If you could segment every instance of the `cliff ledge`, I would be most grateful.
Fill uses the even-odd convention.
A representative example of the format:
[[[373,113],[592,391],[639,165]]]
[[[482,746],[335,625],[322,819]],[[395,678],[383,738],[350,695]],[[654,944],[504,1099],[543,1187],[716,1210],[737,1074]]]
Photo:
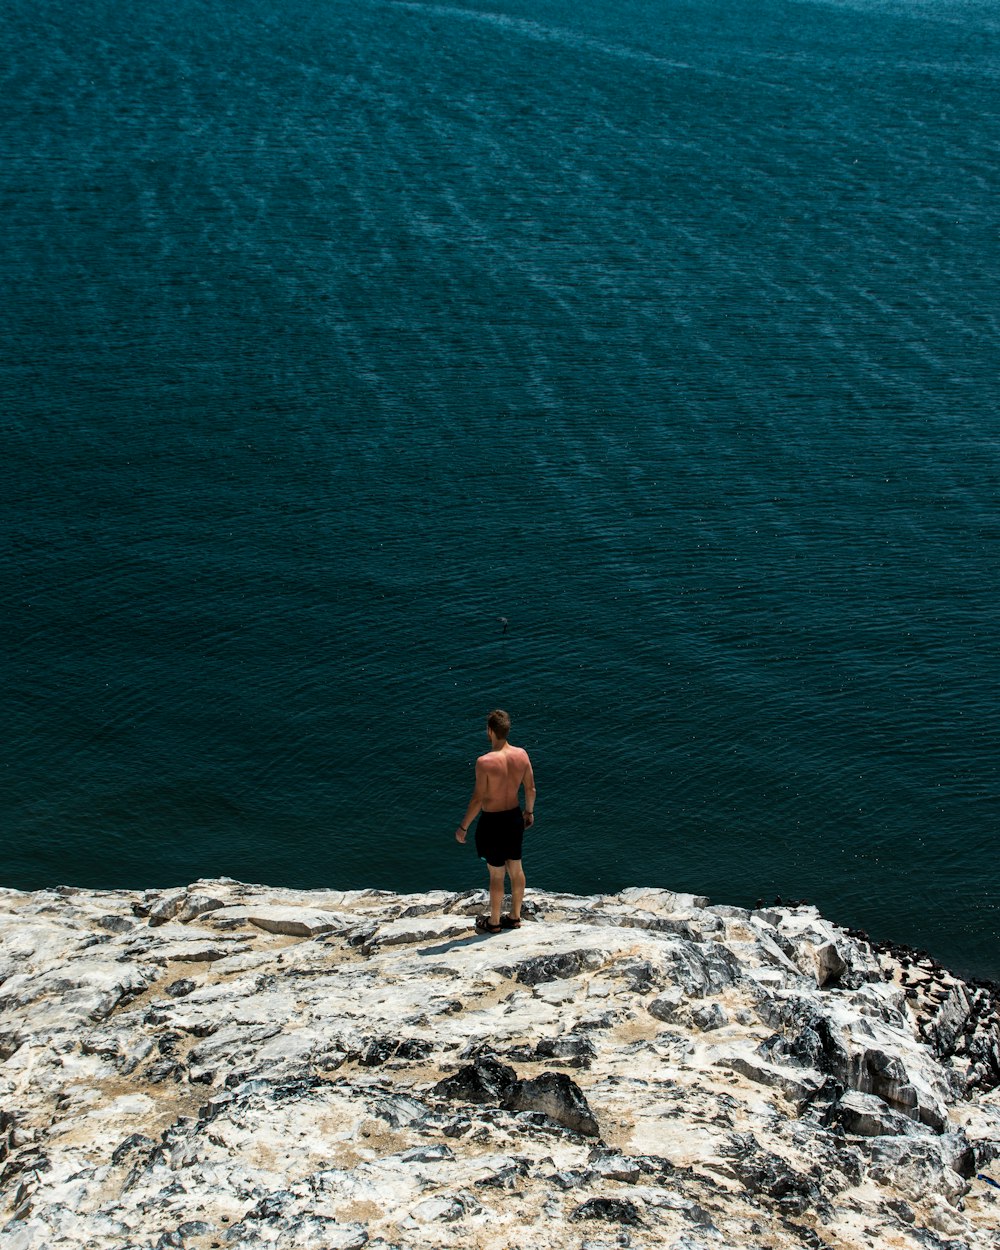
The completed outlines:
[[[6,1250],[221,1248],[312,1250],[473,1247],[485,1250],[664,1246],[679,1250],[799,1247],[983,1250],[1000,1245],[1000,1190],[979,1177],[1000,1175],[1000,1043],[995,986],[967,984],[911,952],[876,947],[801,906],[748,911],[652,887],[594,898],[531,892],[523,927],[494,937],[474,933],[484,894],[291,891],[223,880],[167,891],[0,891],[0,1240]]]

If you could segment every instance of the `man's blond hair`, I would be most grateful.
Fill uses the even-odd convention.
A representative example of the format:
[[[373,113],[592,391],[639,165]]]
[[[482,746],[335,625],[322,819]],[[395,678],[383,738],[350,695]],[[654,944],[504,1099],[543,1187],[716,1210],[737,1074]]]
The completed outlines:
[[[508,713],[501,709],[495,709],[489,713],[487,720],[487,726],[499,739],[506,741],[509,736],[511,727],[511,719]]]

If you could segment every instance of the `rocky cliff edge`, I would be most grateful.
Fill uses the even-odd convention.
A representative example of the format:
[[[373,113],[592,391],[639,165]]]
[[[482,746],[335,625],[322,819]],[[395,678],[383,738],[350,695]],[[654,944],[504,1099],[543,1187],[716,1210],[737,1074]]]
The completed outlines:
[[[665,1246],[678,1250],[884,1247],[977,1250],[1000,1246],[1000,1157],[1000,1054],[996,986],[965,983],[914,953],[876,947],[801,906],[748,911],[656,888],[592,898],[532,892],[522,928],[491,937],[472,929],[483,894],[290,891],[207,879],[169,891],[0,891],[0,1242],[5,1250],[215,1248],[342,1250],[462,1246],[486,1250]]]

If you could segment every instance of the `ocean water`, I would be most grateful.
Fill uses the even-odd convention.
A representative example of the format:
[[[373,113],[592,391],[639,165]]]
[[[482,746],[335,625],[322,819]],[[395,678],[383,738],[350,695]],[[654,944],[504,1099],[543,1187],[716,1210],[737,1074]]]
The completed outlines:
[[[8,1],[5,7],[0,178],[3,230],[0,455],[3,883],[19,887],[170,885],[214,875],[292,885],[409,890],[480,885],[484,868],[454,841],[490,707],[505,706],[534,761],[540,795],[524,858],[530,885],[588,893],[652,883],[738,904],[804,897],[837,921],[924,948],[962,972],[1000,977],[998,881],[998,358],[998,10],[981,0],[492,0],[444,4],[374,0]]]

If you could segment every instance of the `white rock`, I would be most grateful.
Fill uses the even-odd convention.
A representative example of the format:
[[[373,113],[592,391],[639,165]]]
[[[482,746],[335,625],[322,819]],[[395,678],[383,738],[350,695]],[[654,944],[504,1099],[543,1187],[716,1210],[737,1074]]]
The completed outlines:
[[[888,1135],[918,1134],[920,1130],[913,1121],[893,1110],[877,1096],[850,1090],[839,1101],[837,1107],[837,1119],[847,1132],[868,1137]]]
[[[969,1154],[964,1138],[909,1119],[906,1135],[846,1138],[836,1129],[835,1087],[846,1086],[840,1114],[878,1111],[883,1130],[900,1124],[873,1096],[880,1090],[912,1113],[964,1128],[985,1152],[1000,1135],[1000,1096],[962,1096],[954,1061],[939,1058],[919,1035],[890,959],[874,976],[870,953],[813,912],[700,908],[701,900],[652,889],[585,898],[532,892],[535,923],[486,939],[471,930],[482,895],[277,890],[230,882],[200,882],[186,889],[152,892],[0,892],[1,1056],[5,1185],[0,1204],[0,1242],[27,1250],[150,1248],[185,1221],[204,1221],[187,1242],[272,1250],[457,1249],[503,1250],[519,1227],[543,1250],[615,1243],[617,1225],[569,1223],[569,1215],[591,1196],[637,1203],[645,1225],[632,1242],[667,1247],[724,1245],[799,1250],[798,1224],[822,1200],[821,1238],[843,1250],[866,1250],[873,1229],[902,1227],[886,1201],[904,1200],[920,1228],[987,1250],[993,1207],[967,1198]],[[576,1082],[607,1138],[597,1146],[536,1113],[505,1109],[504,1077],[487,1104],[434,1095],[441,1077],[492,1055],[522,1082],[555,1071]],[[832,941],[849,969],[834,988],[817,988],[813,955]],[[168,898],[180,901],[161,925],[118,928]],[[940,1019],[946,1033],[972,1005],[968,995]],[[190,983],[180,998],[165,993],[178,978]],[[199,897],[226,904],[202,912]]]
[[[533,995],[544,1002],[554,1006],[569,1002],[583,995],[584,987],[574,981],[555,981],[539,984],[533,988]]]
[[[411,1213],[413,1219],[420,1223],[428,1223],[436,1221],[451,1222],[460,1218],[464,1213],[464,1209],[461,1203],[455,1198],[448,1196],[434,1196],[423,1201],[416,1206]]]
[[[400,919],[378,926],[364,948],[369,953],[382,947],[414,944],[461,936],[475,937],[475,929],[468,918],[451,916],[425,916],[411,919]]]
[[[633,907],[645,909],[667,915],[704,909],[710,905],[707,897],[685,893],[675,892],[665,889],[653,889],[633,887],[621,891],[617,898]]]
[[[213,925],[220,926],[241,923],[251,924],[266,932],[288,936],[309,937],[318,936],[344,928],[347,922],[341,914],[313,909],[303,906],[243,906],[226,906],[211,913],[207,918]]]
[[[795,1067],[782,1067],[763,1060],[754,1054],[745,1052],[721,1056],[715,1060],[718,1066],[730,1068],[757,1083],[780,1091],[796,1105],[805,1104],[817,1094],[824,1084],[824,1079],[820,1073],[814,1070]]]

